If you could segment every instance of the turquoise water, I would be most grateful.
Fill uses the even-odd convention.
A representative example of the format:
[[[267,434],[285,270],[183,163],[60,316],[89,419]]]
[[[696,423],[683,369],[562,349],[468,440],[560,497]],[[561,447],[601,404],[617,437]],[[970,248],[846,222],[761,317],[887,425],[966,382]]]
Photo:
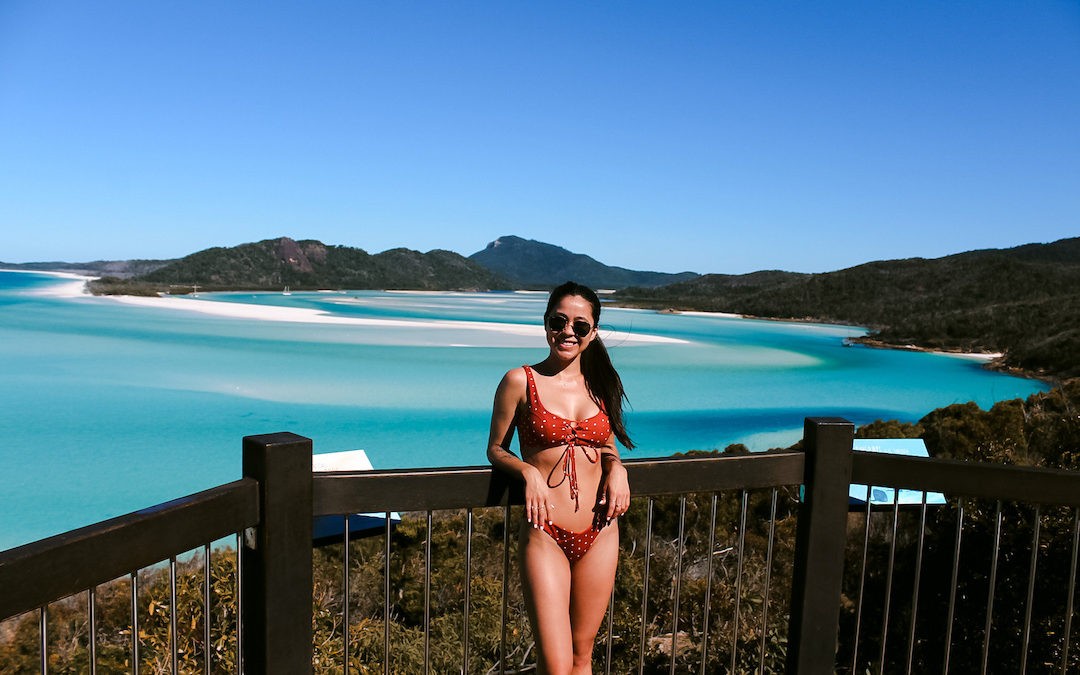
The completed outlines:
[[[0,549],[130,511],[238,478],[242,436],[288,430],[312,438],[317,452],[364,448],[378,468],[484,464],[488,417],[495,385],[507,369],[544,358],[546,350],[539,322],[545,295],[520,293],[237,293],[156,299],[143,304],[72,294],[79,282],[47,275],[0,272],[0,411]],[[843,338],[864,333],[858,328],[748,320],[719,316],[604,308],[602,332],[630,395],[629,428],[639,447],[629,456],[648,457],[742,442],[757,450],[788,445],[798,439],[805,416],[837,415],[862,424],[882,417],[913,421],[938,406],[972,400],[983,406],[1046,389],[1042,383],[985,371],[975,359],[843,346]],[[269,319],[208,313],[249,313],[279,313]]]

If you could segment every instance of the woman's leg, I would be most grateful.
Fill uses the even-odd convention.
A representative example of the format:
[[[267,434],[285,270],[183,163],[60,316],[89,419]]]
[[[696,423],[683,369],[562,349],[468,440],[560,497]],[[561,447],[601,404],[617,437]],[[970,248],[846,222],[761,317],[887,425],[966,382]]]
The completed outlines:
[[[569,563],[562,550],[547,533],[523,523],[520,534],[519,565],[524,596],[536,645],[539,675],[565,675],[570,673],[574,654],[570,617],[571,572]]]
[[[617,524],[613,523],[602,530],[587,553],[572,566],[570,586],[570,618],[574,660],[572,674],[577,675],[588,675],[592,673],[592,654],[596,636],[606,614],[613,586],[618,558],[619,537]]]

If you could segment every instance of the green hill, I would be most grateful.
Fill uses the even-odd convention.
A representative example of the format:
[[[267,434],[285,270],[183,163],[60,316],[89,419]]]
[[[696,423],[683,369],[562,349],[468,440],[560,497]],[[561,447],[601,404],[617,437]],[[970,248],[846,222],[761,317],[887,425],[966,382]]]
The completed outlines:
[[[283,237],[226,248],[220,247],[210,248],[171,262],[149,273],[137,276],[127,282],[105,279],[91,285],[95,292],[108,293],[155,292],[166,289],[191,288],[195,283],[203,290],[280,290],[286,286],[298,290],[337,289],[478,290],[505,288],[509,285],[496,275],[456,253],[436,249],[426,253],[400,248],[372,255],[359,248],[327,245],[315,240],[296,241]]]
[[[747,275],[706,275],[690,281],[656,288],[628,288],[618,292],[615,299],[627,305],[730,312],[763,317],[806,319],[868,326],[872,331],[870,338],[894,346],[912,344],[927,348],[962,351],[1003,352],[1002,366],[1063,378],[1080,376],[1080,237],[1045,244],[1031,244],[1009,249],[978,250],[935,259],[911,259],[875,262],[824,274],[801,274],[782,272],[758,272]]]
[[[647,271],[639,271],[606,265],[586,255],[572,252],[554,245],[534,240],[528,240],[515,236],[503,236],[489,243],[485,249],[468,257],[492,272],[510,280],[516,287],[530,289],[550,289],[569,279],[597,289],[619,289],[631,286],[653,287],[697,278],[697,273],[685,272],[675,274]]]

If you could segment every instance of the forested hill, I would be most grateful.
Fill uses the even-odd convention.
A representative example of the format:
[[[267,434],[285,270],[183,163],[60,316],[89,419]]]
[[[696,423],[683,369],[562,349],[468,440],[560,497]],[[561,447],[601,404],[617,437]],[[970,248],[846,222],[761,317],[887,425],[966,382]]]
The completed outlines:
[[[638,287],[621,290],[614,297],[624,305],[731,312],[762,317],[806,319],[863,325],[872,329],[872,338],[891,345],[915,344],[921,347],[950,350],[1004,352],[1003,365],[1062,378],[1080,376],[1080,237],[1045,244],[1030,244],[1014,248],[972,251],[936,259],[910,259],[874,262],[834,272],[818,274],[760,272],[744,275],[706,275],[690,281],[651,289]]]
[[[162,290],[191,288],[195,283],[203,290],[280,290],[287,286],[296,290],[336,289],[485,290],[508,287],[508,282],[457,253],[441,250],[433,250],[425,253],[403,248],[393,249],[372,255],[359,248],[327,245],[315,240],[297,241],[284,237],[226,248],[210,248],[171,262],[149,273],[137,276],[126,282],[104,279],[91,285],[95,292],[107,293],[156,292]]]
[[[485,249],[471,255],[469,259],[497,274],[510,280],[517,288],[536,289],[549,289],[570,279],[594,288],[607,289],[619,289],[631,286],[653,287],[692,279],[698,276],[695,272],[684,272],[675,274],[650,271],[641,271],[606,265],[587,255],[572,252],[559,246],[515,236],[503,236],[489,243]]]

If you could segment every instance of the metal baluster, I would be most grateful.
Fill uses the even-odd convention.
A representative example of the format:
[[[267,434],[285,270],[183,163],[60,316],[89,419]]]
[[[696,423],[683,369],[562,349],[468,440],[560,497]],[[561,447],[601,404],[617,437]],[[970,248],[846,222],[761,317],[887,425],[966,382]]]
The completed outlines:
[[[730,667],[730,672],[734,673],[736,668],[740,619],[741,596],[744,556],[744,550],[748,493],[744,488],[741,492],[741,501],[736,574],[736,597],[734,610],[732,643]]]
[[[1034,590],[1037,565],[1038,546],[1040,533],[1040,507],[1037,503],[1034,514],[1035,520],[1029,571],[1029,578],[1022,644],[1021,661],[1021,675],[1026,673],[1027,660],[1030,634]]]
[[[96,644],[97,630],[96,601],[96,587],[92,587],[88,589],[88,628],[89,632],[88,649],[89,667],[90,675],[96,675]]]
[[[235,579],[236,589],[236,655],[237,669],[240,674],[244,673],[243,649],[243,631],[244,599],[242,590],[243,586],[243,575],[241,561],[241,547],[243,544],[243,533],[236,533],[236,569]]]
[[[204,647],[204,675],[210,675],[211,669],[211,577],[212,570],[211,565],[211,545],[208,543],[204,545],[204,577],[203,581],[204,609],[204,629],[203,633]]]
[[[887,642],[887,635],[891,605],[891,597],[895,558],[899,508],[899,488],[893,488],[894,502],[890,546],[887,568],[885,592],[879,654],[879,674],[883,675],[884,671]]]
[[[343,533],[343,642],[343,675],[349,675],[351,650],[350,611],[351,588],[350,581],[351,559],[351,544],[350,515],[346,513],[343,517],[344,528]]]
[[[132,642],[131,646],[132,654],[132,674],[138,675],[139,671],[139,632],[138,609],[138,571],[131,572],[131,603],[132,625]]]
[[[766,640],[768,624],[768,610],[773,548],[775,536],[776,513],[778,493],[777,488],[773,488],[771,492],[770,523],[767,545],[765,580],[763,592],[762,627],[760,654],[760,672],[764,674],[766,666]]]
[[[471,508],[466,510],[466,549],[465,554],[466,558],[465,577],[464,600],[463,635],[463,667],[462,672],[467,674],[469,670],[469,626],[471,591],[471,540],[473,528],[473,512]]]
[[[607,630],[606,643],[605,666],[605,675],[610,675],[613,650],[613,620],[615,608],[615,585],[613,582],[610,595],[607,616]]]
[[[507,634],[508,604],[510,566],[509,564],[511,515],[511,508],[508,504],[504,509],[503,548],[503,568],[501,610],[501,627],[499,661],[500,673],[505,673],[506,667]],[[609,646],[610,644],[610,629],[609,631]]]
[[[961,497],[958,501],[956,537],[954,547],[954,553],[951,577],[949,601],[947,615],[944,661],[942,671],[943,675],[948,674],[951,651],[951,644],[958,574],[963,526],[964,514],[964,501]]]
[[[172,673],[179,674],[178,655],[177,606],[177,586],[176,559],[173,555],[170,559],[169,569],[170,591],[169,627]]]
[[[611,671],[612,648],[613,638],[613,621],[615,594],[615,587],[612,583],[607,616],[607,625],[606,653],[605,662],[605,675],[610,675]]]
[[[924,547],[927,507],[927,498],[926,491],[921,491],[921,506],[919,532],[912,596],[911,613],[911,618],[909,630],[908,648],[905,673],[911,674],[912,669],[917,617],[922,564]]]
[[[707,562],[706,587],[703,608],[703,629],[701,663],[701,675],[705,675],[706,671],[709,629],[710,612],[713,572],[713,560],[715,556],[715,536],[718,495],[714,492],[711,497],[710,519],[707,555]]]
[[[650,497],[648,501],[645,546],[644,557],[645,555],[642,600],[641,625],[638,671],[639,675],[643,673],[644,660],[646,641],[647,615],[651,550],[654,498]]]
[[[992,626],[992,619],[998,562],[1002,521],[1002,503],[999,499],[996,506],[993,550],[989,583],[984,635],[981,672],[986,673],[988,667],[990,639]]]
[[[856,604],[856,618],[853,639],[852,651],[851,672],[858,672],[857,662],[861,625],[861,620],[863,605],[863,593],[865,585],[866,571],[870,530],[871,508],[871,492],[872,486],[866,485],[865,504],[864,541],[862,552],[862,558]]]
[[[48,616],[48,612],[47,605],[42,605],[39,610],[39,635],[40,663],[41,675],[48,675],[48,653],[47,642],[48,632],[47,628]]]
[[[679,502],[678,541],[677,555],[675,568],[674,593],[672,615],[672,638],[669,671],[670,675],[674,675],[676,662],[679,606],[681,589],[682,563],[684,548],[685,514],[686,496],[681,494]]]
[[[391,513],[387,510],[384,514],[385,522],[384,574],[384,619],[383,664],[384,675],[390,675],[390,652],[389,648],[390,640],[390,608],[391,586],[390,579],[391,567],[390,563],[391,549]]]
[[[1069,647],[1073,614],[1078,558],[1078,550],[1080,550],[1080,508],[1074,508],[1074,531],[1068,592],[1064,636],[1064,642],[1061,675],[1066,675],[1068,668]]]
[[[427,536],[425,544],[425,575],[424,598],[424,673],[430,673],[430,608],[432,565],[432,540],[433,536],[432,525],[432,510],[427,510],[426,515]]]

